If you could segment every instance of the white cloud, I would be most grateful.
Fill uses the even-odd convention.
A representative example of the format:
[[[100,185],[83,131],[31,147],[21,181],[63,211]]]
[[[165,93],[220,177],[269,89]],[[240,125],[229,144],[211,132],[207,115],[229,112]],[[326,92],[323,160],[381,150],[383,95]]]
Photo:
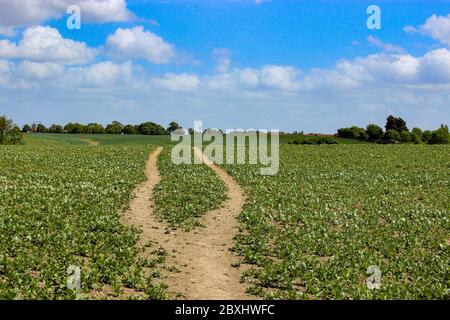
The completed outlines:
[[[440,49],[434,50],[425,54],[423,58],[420,59],[420,80],[425,83],[450,83],[450,50],[442,48]]]
[[[306,90],[319,90],[326,88],[333,90],[345,90],[351,88],[376,87],[392,85],[392,84],[411,85],[446,84],[450,84],[450,51],[447,49],[438,49],[429,52],[420,57],[415,57],[408,54],[397,55],[381,54],[376,54],[365,57],[352,60],[343,60],[338,63],[334,69],[313,69],[302,79],[300,87]]]
[[[0,60],[0,85],[5,86],[10,80],[12,72],[12,69],[14,65],[13,63],[5,60]]]
[[[265,65],[257,69],[248,68],[240,69],[235,69],[227,73],[221,73],[211,76],[205,78],[206,86],[210,89],[214,90],[249,89],[254,89],[261,90],[266,89],[288,91],[299,89],[300,84],[298,78],[300,71],[294,67],[288,66]]]
[[[425,35],[430,36],[435,40],[439,41],[446,46],[450,46],[450,14],[446,16],[438,16],[434,15],[427,19],[425,23],[419,27],[407,26],[404,29],[405,32],[413,33],[414,32],[419,32]]]
[[[51,63],[40,63],[29,61],[24,61],[19,63],[17,67],[17,71],[19,76],[30,79],[44,80],[45,79],[51,79],[62,76],[64,72],[64,66],[59,64]]]
[[[27,90],[33,87],[33,84],[17,76],[16,71],[16,65],[12,62],[5,60],[0,60],[0,89],[1,87],[13,90]]]
[[[11,35],[13,28],[18,27],[26,27],[33,26],[53,18],[60,18],[66,15],[66,9],[71,5],[77,5],[81,8],[82,18],[82,23],[89,22],[99,23],[129,21],[133,20],[134,16],[127,8],[125,0],[22,0],[18,1],[4,0],[0,0],[0,33]]]
[[[213,50],[213,55],[215,58],[217,63],[216,70],[216,71],[220,73],[224,73],[228,72],[231,66],[231,56],[232,52],[229,49],[225,48],[216,48],[214,49]]]
[[[299,74],[299,70],[293,67],[287,66],[277,66],[269,65],[261,68],[259,77],[262,84],[268,87],[275,88],[283,90],[293,90],[298,89],[298,83],[296,78]]]
[[[367,37],[367,41],[373,45],[386,51],[386,52],[393,53],[404,53],[404,49],[399,46],[388,43],[386,43],[375,37],[370,35],[370,36]]]
[[[62,79],[62,83],[66,86],[79,87],[103,87],[112,88],[118,85],[130,84],[133,77],[133,67],[132,63],[128,61],[120,64],[117,64],[110,61],[104,61],[106,62],[101,62],[88,66],[68,68]]]
[[[165,74],[164,77],[154,78],[151,81],[155,88],[167,90],[172,91],[192,91],[199,87],[200,79],[195,75],[183,73],[181,74]]]
[[[86,44],[68,39],[63,38],[57,29],[49,27],[38,26],[26,29],[20,42],[16,44],[8,40],[0,40],[0,58],[9,59],[19,58],[42,62],[51,62],[67,64],[84,64],[92,61],[95,57],[95,50],[88,48]]]
[[[142,58],[156,64],[165,64],[171,61],[175,56],[175,51],[174,46],[166,42],[160,37],[149,31],[144,31],[144,27],[138,26],[131,29],[125,29],[119,28],[111,35],[107,38],[106,44],[111,55],[123,59],[131,59]]]
[[[0,24],[0,35],[3,35],[7,37],[11,37],[15,35],[16,33],[14,28],[13,27],[1,26]]]

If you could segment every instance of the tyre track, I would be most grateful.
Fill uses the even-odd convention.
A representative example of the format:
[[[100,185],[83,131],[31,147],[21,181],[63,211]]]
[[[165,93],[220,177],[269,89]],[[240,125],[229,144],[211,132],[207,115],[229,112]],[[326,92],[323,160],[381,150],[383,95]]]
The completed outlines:
[[[134,198],[130,204],[130,208],[124,216],[126,222],[141,229],[142,233],[138,245],[142,247],[151,240],[169,252],[165,263],[170,267],[175,267],[177,272],[169,271],[167,268],[161,271],[163,277],[162,282],[168,286],[168,292],[173,298],[190,299],[251,299],[245,292],[245,287],[240,280],[240,270],[231,265],[240,259],[229,250],[234,246],[234,237],[238,231],[237,218],[245,202],[245,197],[242,189],[232,177],[227,174],[224,170],[204,159],[204,163],[215,172],[227,187],[227,200],[223,202],[220,208],[208,212],[200,219],[203,226],[188,232],[167,229],[166,225],[156,217],[153,204],[153,190],[161,180],[157,164],[157,160],[162,148],[160,147],[149,156],[145,171],[147,179],[135,189]],[[202,151],[194,147],[195,156],[202,158]],[[143,255],[149,255],[145,251]]]

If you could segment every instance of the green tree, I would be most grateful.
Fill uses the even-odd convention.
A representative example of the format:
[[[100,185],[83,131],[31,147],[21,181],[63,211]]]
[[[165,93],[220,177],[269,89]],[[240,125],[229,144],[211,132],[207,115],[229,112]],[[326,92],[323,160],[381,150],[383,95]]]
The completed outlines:
[[[355,126],[353,126],[349,128],[342,128],[338,130],[338,136],[344,138],[349,138],[363,140],[367,140],[368,136],[365,129]]]
[[[30,126],[27,124],[25,124],[22,128],[22,132],[25,133],[27,133],[31,131],[31,126]]]
[[[123,129],[123,125],[118,121],[113,121],[112,123],[107,125],[106,128],[106,133],[111,134],[121,134]]]
[[[126,134],[136,134],[140,132],[138,132],[138,128],[136,128],[136,126],[129,124],[130,125],[125,125],[123,128],[123,133]]]
[[[383,136],[383,131],[381,127],[375,124],[369,124],[366,129],[366,131],[368,138],[369,141],[376,141],[382,138]]]
[[[167,134],[166,130],[160,125],[153,122],[147,122],[140,125],[139,126],[139,133],[143,134],[144,135],[163,135]]]
[[[91,134],[103,134],[105,133],[105,129],[101,124],[95,123],[89,123],[86,127],[86,133]]]
[[[430,130],[426,130],[423,132],[423,136],[422,140],[427,143],[429,143],[431,141],[433,132]]]
[[[63,133],[64,131],[64,130],[62,126],[57,124],[53,124],[48,128],[48,132],[53,133]]]
[[[432,132],[431,138],[430,140],[430,144],[448,144],[450,141],[450,137],[449,130],[447,125],[440,125],[442,126],[438,129]]]
[[[69,122],[64,128],[64,131],[70,134],[78,134],[85,133],[86,131],[86,127],[81,124],[77,123],[73,123]]]
[[[1,116],[0,119],[0,144],[4,145],[7,144],[18,144],[22,142],[23,136],[21,131],[20,128],[15,125],[13,121],[5,116]]]
[[[410,131],[413,133],[415,133],[422,141],[424,133],[423,132],[420,128],[416,127],[415,127]]]
[[[44,126],[46,125],[40,124],[39,123],[36,129],[37,132],[40,133],[47,133],[48,131],[48,129]]]
[[[387,117],[385,128],[387,130],[395,130],[400,133],[404,131],[408,131],[408,129],[405,121],[400,117],[395,117],[391,115]]]
[[[421,144],[422,142],[422,141],[418,133],[416,132],[411,132],[410,135],[410,141],[415,144]]]
[[[387,129],[385,133],[383,139],[388,142],[397,142],[401,141],[401,137],[399,132],[397,130],[391,129]]]
[[[409,132],[405,131],[404,131],[400,133],[401,141],[402,142],[407,143],[411,142],[411,137]]]
[[[177,122],[173,122],[173,121],[168,125],[170,126],[166,129],[167,133],[171,134],[173,132],[178,129],[182,129],[181,128]]]

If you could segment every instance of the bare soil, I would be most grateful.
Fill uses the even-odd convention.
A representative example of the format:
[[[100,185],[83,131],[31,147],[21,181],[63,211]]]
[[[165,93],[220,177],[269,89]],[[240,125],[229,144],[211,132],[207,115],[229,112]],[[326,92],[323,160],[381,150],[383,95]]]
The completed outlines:
[[[168,286],[168,292],[172,298],[183,299],[248,299],[255,298],[245,294],[245,286],[240,280],[241,272],[238,267],[233,267],[240,259],[229,250],[234,246],[234,238],[238,231],[237,218],[245,202],[245,197],[243,191],[236,181],[223,170],[217,166],[204,159],[205,164],[213,170],[226,185],[228,200],[224,201],[221,207],[205,214],[201,221],[202,226],[189,232],[167,229],[166,224],[156,217],[153,204],[153,190],[160,180],[157,164],[157,160],[162,148],[160,147],[150,155],[146,167],[147,180],[135,189],[134,198],[130,204],[130,210],[123,216],[126,222],[143,230],[138,244],[143,248],[151,241],[167,251],[166,268],[162,270],[162,282]],[[202,152],[198,149],[194,149],[196,156],[202,158]],[[150,255],[145,249],[142,255]]]

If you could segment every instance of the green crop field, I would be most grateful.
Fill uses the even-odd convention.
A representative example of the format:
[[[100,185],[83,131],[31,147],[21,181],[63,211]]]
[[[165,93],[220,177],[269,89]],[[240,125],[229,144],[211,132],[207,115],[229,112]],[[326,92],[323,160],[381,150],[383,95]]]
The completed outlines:
[[[178,165],[174,164],[171,160],[171,148],[166,148],[160,157],[158,165],[162,176],[162,181],[156,188],[156,193],[155,202],[158,214],[164,219],[173,227],[181,227],[188,230],[197,225],[198,226],[198,218],[208,211],[219,206],[224,199],[224,195],[225,187],[223,183],[210,169],[203,165],[184,164]]]
[[[267,298],[310,299],[342,299],[375,298],[388,299],[449,298],[450,186],[450,148],[446,146],[422,146],[337,145],[331,146],[281,146],[280,172],[274,177],[261,176],[257,167],[250,165],[233,165],[223,166],[246,188],[249,198],[240,218],[243,229],[238,238],[236,247],[244,262],[255,265],[246,276],[252,292]],[[370,265],[377,265],[382,273],[382,286],[380,290],[371,291],[366,287],[367,269]]]
[[[63,134],[41,133],[38,134],[34,133],[24,134],[24,143],[28,145],[87,145],[91,144],[112,145],[119,145],[123,144],[127,145],[132,144],[143,144],[162,145],[170,143],[170,136],[157,136],[135,135],[102,134],[93,135],[85,134]]]
[[[450,148],[446,146],[357,144],[312,146],[281,144],[280,149],[280,170],[276,176],[261,176],[257,165],[221,165],[244,189],[247,199],[238,219],[240,228],[233,245],[240,261],[233,267],[246,266],[241,273],[248,293],[262,298],[289,299],[449,299],[450,225]],[[170,158],[171,145],[168,137],[106,135],[76,135],[28,134],[25,145],[0,147],[0,299],[145,298],[163,298],[167,296],[158,271],[164,259],[149,260],[142,257],[137,246],[139,231],[123,223],[121,215],[131,199],[132,190],[145,179],[144,170],[146,160],[157,144],[165,147],[157,162],[162,181],[155,188],[155,213],[171,228],[190,230],[201,227],[199,218],[210,210],[219,207],[225,198],[226,189],[222,181],[205,165],[174,165]],[[82,289],[77,291],[68,288],[66,283],[70,264],[82,267]],[[369,290],[366,284],[368,266],[377,266],[381,271],[381,289]]]
[[[161,297],[160,291],[143,272],[144,261],[139,261],[136,245],[137,232],[121,223],[119,212],[129,201],[134,186],[144,179],[143,171],[144,163],[152,147],[144,146],[85,147],[81,146],[0,146],[0,299],[62,299],[79,297],[74,291],[67,288],[66,281],[68,277],[67,268],[71,265],[81,266],[83,288],[79,295],[86,298],[102,294],[104,288],[108,287],[112,295],[120,295],[123,287],[146,293],[149,297]]]

